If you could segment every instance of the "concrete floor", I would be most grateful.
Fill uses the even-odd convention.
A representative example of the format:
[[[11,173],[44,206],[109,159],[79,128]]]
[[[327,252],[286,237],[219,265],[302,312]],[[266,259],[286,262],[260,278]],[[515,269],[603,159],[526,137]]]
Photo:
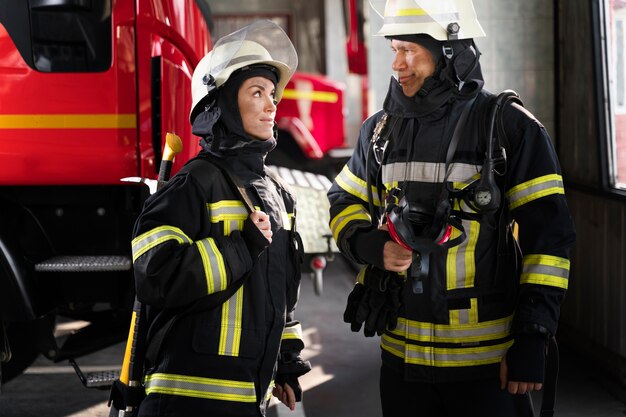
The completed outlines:
[[[324,292],[320,298],[314,294],[312,282],[308,277],[303,279],[300,303],[297,312],[297,318],[301,320],[308,343],[305,355],[313,364],[313,370],[300,380],[305,391],[303,403],[293,413],[281,405],[271,405],[268,417],[353,417],[376,417],[381,416],[378,393],[378,377],[380,362],[378,338],[366,338],[360,333],[352,333],[342,319],[345,300],[351,289],[353,271],[339,259],[329,264],[324,277]],[[67,363],[53,364],[41,357],[27,372],[4,386],[0,399],[0,417],[107,417],[109,412],[107,405],[108,391],[88,390],[82,386],[71,367]],[[594,373],[593,368],[583,367],[582,361],[562,346],[561,367],[555,417],[625,417],[626,409],[623,387],[617,388],[601,375]],[[85,371],[119,368],[125,347],[121,344],[77,360]],[[536,396],[535,403],[539,407],[540,397]]]

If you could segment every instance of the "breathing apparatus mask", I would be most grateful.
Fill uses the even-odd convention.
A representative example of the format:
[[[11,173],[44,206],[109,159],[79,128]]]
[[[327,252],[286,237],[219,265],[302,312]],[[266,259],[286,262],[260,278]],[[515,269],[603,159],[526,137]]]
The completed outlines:
[[[428,205],[410,201],[399,188],[393,188],[387,195],[384,216],[390,235],[395,242],[413,253],[413,260],[410,272],[414,293],[423,293],[422,280],[428,276],[430,255],[461,244],[466,237],[462,219],[479,220],[484,216],[500,210],[502,197],[495,175],[504,176],[506,169],[506,152],[498,138],[505,138],[501,114],[502,109],[510,100],[522,104],[517,94],[511,90],[506,90],[488,103],[486,114],[486,123],[487,147],[480,178],[462,190],[453,190],[449,188],[448,179],[449,169],[466,120],[474,102],[473,99],[466,102],[454,130],[446,156],[445,171],[441,192],[437,203]],[[387,129],[388,117],[385,113],[375,128],[371,141],[367,164],[372,157],[381,165],[384,161],[384,155],[393,126]],[[471,211],[464,211],[460,208],[452,210],[455,199],[464,201]],[[501,172],[496,170],[496,165],[505,167]],[[367,189],[372,192],[369,183]]]
[[[409,201],[404,195],[396,204],[397,195],[401,192],[398,188],[393,188],[387,197],[387,204],[384,215],[389,233],[393,240],[405,249],[412,251],[413,261],[409,273],[414,293],[423,293],[423,279],[427,277],[429,272],[430,255],[460,244],[465,240],[466,236],[462,223],[451,211],[450,203],[448,199],[441,200],[435,209],[423,204]],[[459,234],[453,238],[453,229],[458,230]]]

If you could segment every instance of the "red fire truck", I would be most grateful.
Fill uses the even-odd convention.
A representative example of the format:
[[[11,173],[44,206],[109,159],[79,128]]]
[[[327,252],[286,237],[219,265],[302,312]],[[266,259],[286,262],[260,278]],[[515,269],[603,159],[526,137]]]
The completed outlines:
[[[165,134],[172,131],[183,139],[183,152],[176,157],[173,172],[198,151],[198,139],[191,134],[188,118],[191,74],[198,60],[210,50],[211,13],[206,0],[0,0],[0,221],[0,372],[4,382],[18,375],[41,353],[54,362],[80,357],[126,339],[134,294],[131,269],[130,246],[132,226],[149,193],[148,188],[120,181],[126,177],[157,178]],[[302,155],[308,160],[322,160],[329,149],[343,146],[342,87],[319,76],[298,73],[288,87],[277,117],[281,137],[294,141],[281,147],[282,156]],[[85,327],[67,337],[54,337],[55,322],[59,318],[85,321]],[[298,117],[306,108],[306,118]],[[309,86],[299,90],[297,85]]]

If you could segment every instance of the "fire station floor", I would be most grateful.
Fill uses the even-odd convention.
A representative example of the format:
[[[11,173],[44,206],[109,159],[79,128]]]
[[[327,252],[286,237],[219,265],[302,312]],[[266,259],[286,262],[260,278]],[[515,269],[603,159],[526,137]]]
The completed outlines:
[[[303,276],[301,294],[296,316],[302,323],[307,346],[303,355],[312,362],[313,370],[300,380],[304,392],[303,402],[298,404],[294,412],[273,400],[267,417],[381,417],[378,384],[380,361],[379,338],[365,338],[362,333],[353,333],[342,320],[345,301],[353,285],[354,273],[339,256],[328,267],[324,274],[324,290],[321,296],[315,295],[312,279]],[[23,375],[3,386],[0,396],[0,417],[106,417],[110,414],[107,406],[108,392],[83,388],[69,363],[53,363],[40,357]],[[561,366],[557,392],[555,417],[624,417],[626,413],[626,392],[597,371],[593,365],[586,366],[585,361],[568,350],[566,346],[561,346]],[[123,343],[77,360],[85,371],[119,368],[124,350]],[[535,406],[540,407],[541,395],[535,395]],[[407,417],[421,414],[407,410]]]

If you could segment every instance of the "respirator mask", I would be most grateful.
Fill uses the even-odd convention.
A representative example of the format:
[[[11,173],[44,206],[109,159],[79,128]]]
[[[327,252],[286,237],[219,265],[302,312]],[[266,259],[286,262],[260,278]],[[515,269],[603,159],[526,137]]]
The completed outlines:
[[[385,218],[389,233],[393,240],[405,249],[412,251],[413,259],[409,272],[414,293],[423,293],[423,279],[428,276],[431,253],[439,252],[460,244],[465,240],[466,235],[461,220],[452,214],[450,203],[447,199],[441,200],[435,209],[423,204],[409,201],[404,195],[396,204],[396,194],[401,190],[393,189],[387,197],[387,207],[385,211]],[[460,234],[452,238],[452,229],[457,229]]]

